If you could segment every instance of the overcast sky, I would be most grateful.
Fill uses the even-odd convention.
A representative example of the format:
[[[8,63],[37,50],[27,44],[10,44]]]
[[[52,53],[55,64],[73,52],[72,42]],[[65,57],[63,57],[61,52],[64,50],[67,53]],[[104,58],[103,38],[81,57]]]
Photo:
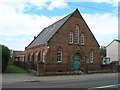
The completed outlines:
[[[27,46],[33,39],[33,37],[38,35],[41,31],[44,28],[58,20],[66,15],[70,14],[71,13],[77,8],[78,8],[83,17],[94,35],[96,38],[99,44],[105,46],[109,44],[113,39],[117,39],[118,37],[118,9],[118,0],[1,0],[0,3],[0,44],[6,45],[7,46],[11,49],[16,50],[24,50],[25,46]]]

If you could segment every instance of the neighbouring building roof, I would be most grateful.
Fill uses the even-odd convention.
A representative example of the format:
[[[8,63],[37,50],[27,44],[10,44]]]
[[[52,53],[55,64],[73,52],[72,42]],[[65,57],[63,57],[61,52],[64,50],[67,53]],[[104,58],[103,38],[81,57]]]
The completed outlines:
[[[23,51],[19,54],[22,55],[24,55],[28,52],[24,51]]]
[[[23,53],[23,51],[13,51],[14,58],[15,57],[20,57],[21,53]]]
[[[116,42],[120,43],[120,40],[118,40],[114,39],[113,41],[106,46],[107,47],[112,43],[115,41],[118,41]]]

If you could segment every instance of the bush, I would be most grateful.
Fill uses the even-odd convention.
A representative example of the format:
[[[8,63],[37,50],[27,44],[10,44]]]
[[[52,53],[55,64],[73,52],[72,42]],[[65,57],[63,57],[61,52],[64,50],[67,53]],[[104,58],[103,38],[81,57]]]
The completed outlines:
[[[0,52],[2,52],[2,72],[5,72],[8,65],[8,64],[10,57],[10,52],[9,48],[3,45],[0,45]]]
[[[106,57],[106,48],[103,46],[101,46],[100,50],[100,54],[102,58]]]

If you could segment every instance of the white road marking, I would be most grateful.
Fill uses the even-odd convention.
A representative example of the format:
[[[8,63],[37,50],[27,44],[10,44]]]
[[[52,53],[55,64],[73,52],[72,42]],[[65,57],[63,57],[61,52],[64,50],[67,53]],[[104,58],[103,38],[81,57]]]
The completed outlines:
[[[116,84],[114,85],[110,85],[97,87],[89,88],[90,89],[95,89],[106,88],[113,87],[117,87],[117,89],[120,84]]]

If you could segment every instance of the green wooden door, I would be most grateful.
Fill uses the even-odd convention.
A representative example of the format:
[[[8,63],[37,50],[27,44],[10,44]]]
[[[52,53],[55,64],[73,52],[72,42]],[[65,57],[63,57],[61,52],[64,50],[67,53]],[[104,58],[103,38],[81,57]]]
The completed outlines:
[[[74,71],[79,71],[80,69],[80,55],[78,54],[77,53],[74,57]]]

